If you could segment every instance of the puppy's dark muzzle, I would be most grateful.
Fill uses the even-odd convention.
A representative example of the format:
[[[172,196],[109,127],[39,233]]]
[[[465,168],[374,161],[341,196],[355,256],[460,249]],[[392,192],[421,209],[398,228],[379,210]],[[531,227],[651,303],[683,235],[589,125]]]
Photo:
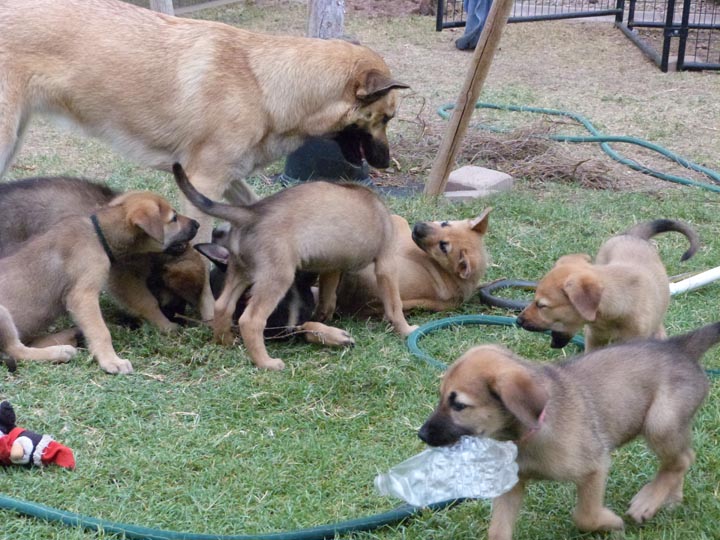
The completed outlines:
[[[464,435],[472,435],[472,432],[468,430],[436,416],[431,416],[423,425],[418,432],[418,437],[424,442],[430,446],[447,446],[455,443]]]
[[[412,233],[412,238],[415,243],[419,247],[423,248],[422,243],[425,239],[430,233],[432,229],[427,223],[423,222],[418,222],[413,226]]]
[[[187,225],[183,230],[173,241],[173,242],[164,249],[164,253],[175,256],[180,255],[186,251],[189,245],[189,243],[196,235],[200,225],[195,219],[189,219]]]
[[[555,348],[557,349],[565,347],[572,339],[572,335],[567,333],[556,331],[550,331],[551,339],[551,348]],[[542,328],[527,320],[521,313],[516,319],[516,324],[525,330],[533,332],[547,332],[548,328]]]

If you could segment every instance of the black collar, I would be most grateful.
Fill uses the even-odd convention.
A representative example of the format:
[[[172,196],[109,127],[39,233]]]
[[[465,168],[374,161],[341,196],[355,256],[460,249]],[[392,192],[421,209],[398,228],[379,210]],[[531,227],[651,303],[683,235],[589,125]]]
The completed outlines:
[[[109,245],[106,238],[103,233],[97,218],[96,214],[92,214],[90,218],[95,230],[97,236],[105,252],[108,257],[111,264],[115,262],[115,258]]]

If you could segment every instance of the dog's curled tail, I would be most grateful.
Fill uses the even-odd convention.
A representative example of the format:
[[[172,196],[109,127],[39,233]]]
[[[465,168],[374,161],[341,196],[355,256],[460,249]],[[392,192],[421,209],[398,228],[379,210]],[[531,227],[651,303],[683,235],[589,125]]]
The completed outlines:
[[[243,222],[252,218],[250,211],[241,206],[236,206],[214,201],[210,199],[201,193],[192,185],[183,168],[178,162],[173,165],[173,172],[177,185],[190,202],[200,210],[208,215],[229,221],[233,223]]]
[[[705,352],[720,342],[720,322],[716,322],[707,325],[685,334],[671,338],[674,341],[694,360],[699,360]]]
[[[681,256],[681,261],[687,260],[693,256],[699,248],[700,244],[700,240],[698,234],[691,226],[684,222],[676,220],[666,219],[658,219],[635,225],[623,233],[623,234],[640,238],[644,240],[648,240],[654,236],[661,233],[674,231],[683,234],[688,240],[690,244],[689,249]]]

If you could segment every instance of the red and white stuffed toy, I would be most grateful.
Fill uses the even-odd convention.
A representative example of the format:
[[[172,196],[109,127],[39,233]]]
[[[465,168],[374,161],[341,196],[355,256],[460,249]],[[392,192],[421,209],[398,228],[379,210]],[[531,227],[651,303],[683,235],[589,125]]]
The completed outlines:
[[[54,464],[70,469],[75,469],[75,462],[72,450],[54,440],[48,435],[42,435],[16,426],[16,417],[12,405],[7,401],[3,401],[0,405],[0,466],[16,465],[39,466]]]

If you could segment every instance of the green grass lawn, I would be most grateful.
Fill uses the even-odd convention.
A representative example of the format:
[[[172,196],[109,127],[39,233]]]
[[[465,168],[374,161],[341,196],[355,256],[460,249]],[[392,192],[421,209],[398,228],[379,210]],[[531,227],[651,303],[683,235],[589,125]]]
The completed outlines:
[[[375,494],[373,477],[425,448],[415,433],[436,404],[439,372],[413,356],[382,320],[337,319],[332,323],[350,331],[358,345],[350,350],[330,350],[301,343],[269,342],[269,353],[286,361],[286,371],[273,373],[255,370],[242,347],[226,348],[211,344],[211,330],[194,326],[167,337],[146,326],[136,329],[124,327],[119,312],[105,299],[103,309],[119,354],[133,362],[135,374],[115,377],[104,374],[85,351],[65,366],[22,363],[14,376],[0,368],[0,398],[13,402],[21,426],[51,435],[75,451],[77,470],[8,468],[0,472],[0,494],[111,521],[172,530],[222,535],[271,533],[336,522],[383,512],[401,503]],[[660,235],[657,243],[670,275],[720,266],[719,195],[675,186],[629,192],[591,190],[519,178],[513,191],[474,203],[447,205],[417,197],[387,200],[391,209],[410,220],[469,218],[492,206],[487,244],[493,261],[486,278],[538,279],[560,255],[575,252],[595,253],[604,239],[640,221],[664,217],[688,220],[701,234],[704,246],[691,261],[678,262],[687,242],[679,234]],[[713,88],[713,78],[692,74],[627,73],[600,46],[592,62],[564,60],[565,55],[611,33],[606,29],[579,43],[565,43],[562,37],[579,26],[558,27],[561,36],[549,39],[543,27],[514,26],[508,32],[488,83],[487,99],[566,108],[597,117],[608,132],[645,135],[662,131],[661,142],[681,151],[693,142],[690,157],[717,169],[717,146],[710,142],[716,123],[706,109],[685,107],[682,117],[689,122],[704,117],[708,127],[694,138],[670,120],[675,117],[662,100],[685,102],[688,87]],[[720,448],[719,384],[713,378],[711,394],[693,422],[697,461],[688,473],[683,506],[663,511],[642,528],[629,522],[623,535],[580,534],[571,522],[574,488],[560,483],[538,483],[531,486],[518,523],[516,540],[615,538],[658,540],[718,538]],[[385,52],[399,77],[413,84],[414,93],[390,128],[391,144],[404,139],[405,153],[393,150],[404,172],[415,168],[423,182],[437,147],[416,135],[437,120],[433,108],[453,100],[469,55],[458,57],[449,34],[433,34],[430,18],[349,20],[349,32]],[[69,174],[104,179],[117,189],[152,189],[177,202],[177,193],[170,175],[146,170],[122,159],[95,140],[60,133],[41,121],[35,124],[9,178],[46,174]],[[352,538],[387,540],[472,539],[486,537],[490,503],[478,500],[439,512],[426,511],[402,524],[356,535]],[[439,331],[420,341],[426,351],[447,364],[473,345],[497,341],[536,361],[554,361],[574,351],[551,351],[548,337],[509,327],[470,326]],[[306,3],[280,1],[268,8],[261,2],[247,2],[194,15],[262,30],[304,33]],[[654,475],[655,460],[640,442],[615,452],[606,504],[623,514],[634,494]],[[667,318],[668,333],[677,334],[719,319],[720,285],[714,284],[673,298]],[[0,540],[102,540],[116,537],[53,524],[0,511]],[[615,79],[653,90],[632,100],[609,81],[588,81],[586,66],[610,58]],[[411,325],[460,314],[511,315],[472,299],[460,311],[438,314],[415,312],[408,316]],[[541,55],[554,46],[562,53],[562,62],[524,60],[522,47]],[[720,369],[720,346],[704,357],[706,367]],[[259,177],[252,181],[261,194],[277,189]],[[653,115],[645,115],[647,106],[633,108],[634,101],[653,103]]]
[[[186,328],[176,335],[165,337],[147,326],[133,330],[116,324],[118,314],[108,302],[106,312],[118,353],[133,362],[136,372],[130,376],[108,376],[84,353],[65,366],[22,363],[16,375],[2,374],[0,395],[14,402],[20,426],[51,434],[75,450],[78,470],[9,468],[2,472],[0,491],[10,496],[109,520],[165,529],[218,534],[268,533],[339,521],[389,510],[399,502],[375,494],[373,476],[424,449],[415,432],[435,405],[439,372],[412,356],[383,321],[340,319],[334,323],[351,331],[357,342],[355,349],[338,351],[297,343],[270,342],[270,354],[282,357],[288,366],[284,372],[263,372],[252,367],[242,347],[226,348],[210,344],[211,332],[205,328]],[[690,188],[644,193],[598,192],[548,184],[542,191],[519,182],[513,192],[476,203],[452,206],[417,198],[387,200],[392,209],[411,220],[476,216],[486,204],[494,206],[487,245],[494,261],[486,277],[537,279],[561,254],[579,251],[594,253],[603,239],[639,221],[661,217],[683,218],[695,225],[703,240],[702,250],[687,263],[678,263],[686,244],[679,234],[658,236],[658,246],[671,274],[717,266],[718,232],[716,195]],[[716,446],[720,417],[717,381],[713,381],[713,391],[694,422],[698,459],[688,475],[685,505],[662,512],[645,527],[627,526],[625,538],[712,538],[720,515],[717,475],[720,456]],[[421,340],[423,349],[447,363],[476,343],[499,342],[534,360],[555,360],[564,354],[548,348],[548,338],[511,327],[472,326],[439,331]],[[517,539],[585,538],[572,525],[573,488],[546,482],[532,487],[519,522]],[[396,528],[390,527],[357,536],[382,539],[471,538],[483,536],[489,512],[488,502],[470,502],[448,511],[426,512]],[[611,508],[623,513],[632,496],[653,473],[654,459],[640,443],[617,451],[606,497]],[[713,285],[674,298],[667,319],[669,333],[679,333],[716,319],[720,287]],[[83,532],[4,512],[2,530],[6,539],[105,538],[106,534]],[[443,314],[411,313],[409,321],[418,324],[453,314],[509,314],[480,304],[474,297],[460,312]],[[112,183],[137,181],[140,173],[152,184],[156,175],[120,167]],[[705,357],[706,366],[720,368],[720,349]]]

